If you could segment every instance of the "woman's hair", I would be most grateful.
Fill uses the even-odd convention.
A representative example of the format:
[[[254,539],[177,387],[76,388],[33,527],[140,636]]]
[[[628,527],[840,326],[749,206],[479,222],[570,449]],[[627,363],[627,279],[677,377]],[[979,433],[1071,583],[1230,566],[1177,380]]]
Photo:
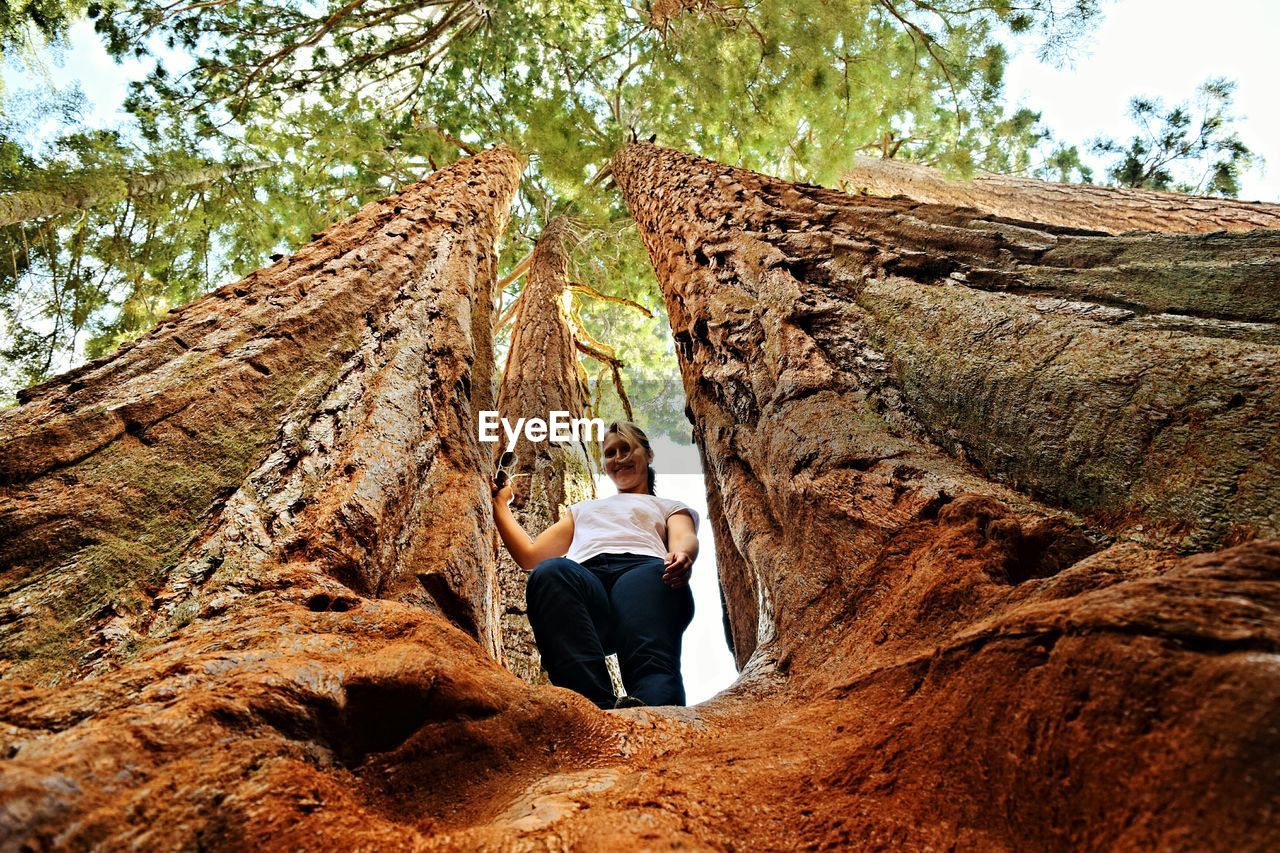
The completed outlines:
[[[651,454],[652,449],[646,435],[636,424],[625,421],[615,421],[609,425],[605,432],[605,436],[614,433],[618,434],[634,445],[638,445]],[[656,475],[654,468],[650,465],[647,470],[647,490],[650,495],[655,495]]]

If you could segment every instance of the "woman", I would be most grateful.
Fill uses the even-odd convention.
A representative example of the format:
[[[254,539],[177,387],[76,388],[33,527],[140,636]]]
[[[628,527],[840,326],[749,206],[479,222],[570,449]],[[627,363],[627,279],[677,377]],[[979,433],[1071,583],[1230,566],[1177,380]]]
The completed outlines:
[[[520,526],[510,511],[511,489],[506,485],[494,492],[494,513],[500,536],[517,564],[530,572],[526,593],[528,614],[544,666],[552,683],[581,693],[603,708],[643,705],[684,705],[685,695],[679,665],[682,634],[692,620],[694,605],[688,582],[698,551],[697,514],[683,503],[654,496],[653,452],[644,433],[632,423],[616,422],[607,429],[602,446],[605,470],[617,488],[617,496],[575,503],[563,517],[533,540]],[[615,698],[604,656],[616,651],[627,696]]]

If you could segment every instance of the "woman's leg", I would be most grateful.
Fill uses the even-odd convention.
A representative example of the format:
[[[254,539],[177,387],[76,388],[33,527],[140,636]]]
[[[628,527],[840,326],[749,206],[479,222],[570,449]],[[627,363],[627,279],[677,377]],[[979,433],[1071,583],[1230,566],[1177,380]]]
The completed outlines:
[[[602,708],[613,708],[615,700],[601,639],[609,618],[609,600],[603,584],[589,571],[576,562],[563,558],[553,558],[538,564],[528,578],[526,590],[527,612],[544,666],[553,685],[568,688],[585,696]]]
[[[685,693],[679,665],[682,635],[692,620],[694,608],[690,587],[672,588],[661,580],[663,570],[661,558],[634,557],[640,563],[619,577],[609,593],[621,674],[628,693],[651,705],[685,705]]]

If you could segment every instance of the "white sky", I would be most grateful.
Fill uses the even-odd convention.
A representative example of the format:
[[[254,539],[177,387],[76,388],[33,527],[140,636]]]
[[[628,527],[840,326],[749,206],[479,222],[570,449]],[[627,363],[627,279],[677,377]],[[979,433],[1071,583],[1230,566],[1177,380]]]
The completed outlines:
[[[1246,145],[1266,159],[1265,173],[1255,170],[1243,175],[1241,199],[1280,201],[1280,110],[1275,109],[1280,73],[1280,2],[1273,0],[1119,0],[1104,3],[1104,18],[1097,28],[1073,50],[1074,61],[1069,67],[1055,68],[1040,63],[1031,44],[1019,51],[1006,71],[1006,90],[1010,104],[1021,104],[1042,113],[1044,122],[1060,139],[1083,147],[1100,133],[1126,141],[1133,132],[1126,118],[1129,99],[1137,95],[1162,97],[1167,106],[1192,99],[1196,88],[1209,77],[1226,77],[1238,83],[1233,107],[1242,120],[1236,125]]]

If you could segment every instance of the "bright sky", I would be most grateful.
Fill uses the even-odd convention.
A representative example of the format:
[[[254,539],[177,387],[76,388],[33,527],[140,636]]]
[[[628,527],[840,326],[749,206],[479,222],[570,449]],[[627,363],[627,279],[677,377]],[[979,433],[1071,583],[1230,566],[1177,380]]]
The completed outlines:
[[[1243,119],[1236,125],[1246,145],[1266,159],[1265,173],[1255,170],[1244,175],[1241,199],[1280,202],[1280,111],[1275,107],[1280,76],[1280,2],[1271,0],[1115,0],[1105,4],[1102,23],[1073,51],[1074,61],[1069,67],[1054,68],[1039,62],[1031,45],[1021,50],[1006,70],[1006,89],[1010,104],[1021,104],[1041,112],[1045,123],[1060,139],[1082,147],[1100,133],[1127,141],[1132,132],[1126,118],[1129,99],[1137,95],[1161,97],[1168,106],[1191,99],[1197,87],[1211,76],[1236,80],[1235,111]]]

